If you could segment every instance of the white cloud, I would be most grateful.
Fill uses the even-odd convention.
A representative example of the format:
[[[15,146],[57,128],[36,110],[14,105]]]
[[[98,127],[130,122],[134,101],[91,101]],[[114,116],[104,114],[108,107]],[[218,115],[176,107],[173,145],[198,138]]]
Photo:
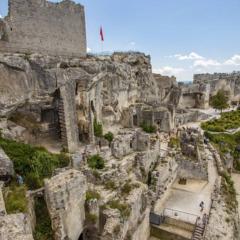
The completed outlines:
[[[194,61],[194,62],[193,66],[196,67],[206,67],[204,68],[208,67],[212,67],[215,66],[213,67],[220,66],[221,64],[221,63],[215,60],[211,59],[200,59],[202,60],[198,60]]]
[[[3,18],[3,17],[0,13],[0,19]]]
[[[194,52],[192,52],[187,55],[177,54],[176,54],[173,56],[171,57],[177,58],[177,59],[182,61],[183,60],[200,60],[205,58],[200,55]]]
[[[180,73],[184,72],[184,69],[182,68],[176,68],[169,66],[164,66],[164,67],[156,69],[153,69],[153,72],[156,73],[163,75],[171,76],[175,76],[180,74]]]
[[[235,54],[234,56],[224,62],[225,65],[229,65],[240,66],[240,55]]]
[[[91,48],[87,47],[87,53],[89,53],[93,50]]]
[[[137,43],[133,41],[131,42],[130,43],[131,46],[135,46],[136,44]]]

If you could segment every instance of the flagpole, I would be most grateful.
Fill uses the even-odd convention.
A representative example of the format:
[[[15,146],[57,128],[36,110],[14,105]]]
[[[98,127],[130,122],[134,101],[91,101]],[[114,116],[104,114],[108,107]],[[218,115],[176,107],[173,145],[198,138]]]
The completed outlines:
[[[100,35],[101,49],[102,54],[103,52],[103,48],[104,36],[102,26],[100,26]]]

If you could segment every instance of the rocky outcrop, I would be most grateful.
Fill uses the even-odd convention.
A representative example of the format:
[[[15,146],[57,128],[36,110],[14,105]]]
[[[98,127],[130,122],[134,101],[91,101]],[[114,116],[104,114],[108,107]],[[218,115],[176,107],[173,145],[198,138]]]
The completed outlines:
[[[209,221],[206,229],[205,238],[207,240],[231,240],[229,239],[235,240],[239,239],[240,234],[239,223],[239,217],[237,211],[233,211],[233,210],[229,208],[224,199],[224,194],[221,185],[222,178],[220,177],[219,177],[215,185],[215,189],[212,195],[212,206],[210,212]]]
[[[1,147],[0,150],[0,180],[7,180],[14,175],[14,172],[13,163],[8,157],[5,153]]]
[[[0,239],[7,240],[34,240],[33,238],[31,226],[30,222],[28,218],[25,214],[19,213],[17,214],[13,214],[2,216],[0,216]]]
[[[198,74],[194,75],[194,83],[199,84],[205,84],[205,85],[209,84],[210,86],[210,92],[211,96],[216,94],[218,90],[223,90],[227,93],[228,93],[230,100],[238,102],[240,98],[240,72],[234,72],[232,73],[224,73],[204,74]]]
[[[47,205],[50,215],[55,238],[57,240],[69,239],[74,240],[78,240],[78,239],[83,231],[85,218],[85,213],[84,206],[85,202],[86,182],[85,178],[82,173],[76,170],[67,170],[58,174],[50,179],[45,181],[45,197]]]

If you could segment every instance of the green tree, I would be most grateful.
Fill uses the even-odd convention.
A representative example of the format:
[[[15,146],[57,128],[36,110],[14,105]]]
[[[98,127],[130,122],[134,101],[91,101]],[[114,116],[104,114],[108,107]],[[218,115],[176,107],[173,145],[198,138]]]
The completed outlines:
[[[223,109],[225,109],[229,107],[228,102],[228,97],[223,90],[219,90],[216,95],[212,96],[210,101],[210,105],[214,108],[221,111],[222,114]]]

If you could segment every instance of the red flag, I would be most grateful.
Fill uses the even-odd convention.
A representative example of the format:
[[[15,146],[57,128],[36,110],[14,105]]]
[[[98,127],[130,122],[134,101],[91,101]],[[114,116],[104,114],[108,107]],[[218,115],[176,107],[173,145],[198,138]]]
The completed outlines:
[[[104,36],[102,26],[100,28],[100,33],[101,41],[104,41]]]

